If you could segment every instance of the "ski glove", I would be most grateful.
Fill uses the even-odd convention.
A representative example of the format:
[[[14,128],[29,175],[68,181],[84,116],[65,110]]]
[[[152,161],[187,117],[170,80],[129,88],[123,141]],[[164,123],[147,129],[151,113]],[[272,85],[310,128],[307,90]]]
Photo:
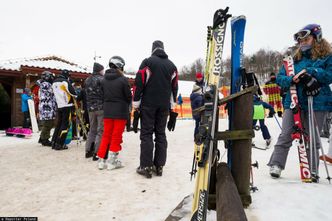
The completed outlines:
[[[270,110],[268,116],[268,118],[273,118],[274,114],[275,114],[275,111],[274,110]]]
[[[305,72],[299,76],[300,83],[301,82],[304,86],[304,88],[303,93],[304,93],[308,96],[315,96],[319,94],[321,88],[320,85],[317,80],[306,72]]]
[[[178,115],[178,113],[171,111],[170,110],[169,120],[167,124],[167,127],[169,131],[174,131],[176,123],[176,119]]]
[[[135,110],[133,116],[134,114],[133,123],[133,130],[136,134],[138,130],[138,124],[140,116],[140,114],[139,110]]]

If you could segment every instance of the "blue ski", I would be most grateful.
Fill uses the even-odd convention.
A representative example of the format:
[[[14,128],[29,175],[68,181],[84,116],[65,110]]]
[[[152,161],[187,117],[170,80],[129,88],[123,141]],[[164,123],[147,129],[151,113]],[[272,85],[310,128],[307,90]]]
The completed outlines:
[[[231,24],[231,37],[232,35],[231,42],[231,81],[230,94],[236,93],[240,91],[242,82],[241,74],[240,70],[243,64],[243,51],[244,39],[244,35],[246,20],[244,15],[236,17],[232,17]],[[232,122],[233,120],[233,104],[231,103],[228,108],[229,122],[229,129],[232,130],[233,128]],[[232,152],[232,144],[230,140],[228,147],[228,165],[231,169],[232,164],[231,160]]]

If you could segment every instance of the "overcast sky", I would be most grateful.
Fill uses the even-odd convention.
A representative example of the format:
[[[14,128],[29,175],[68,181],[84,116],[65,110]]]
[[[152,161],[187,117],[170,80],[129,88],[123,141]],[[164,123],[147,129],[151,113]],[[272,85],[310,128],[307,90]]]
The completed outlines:
[[[198,58],[205,58],[206,46],[206,25],[212,25],[213,15],[216,9],[230,6],[230,12],[233,16],[246,15],[247,23],[245,32],[244,53],[248,55],[253,53],[262,48],[281,51],[294,44],[293,33],[308,23],[319,23],[323,30],[323,35],[328,41],[332,42],[332,0],[326,0],[228,0],[90,0],[1,0],[0,25],[1,30],[0,39],[0,60],[25,57],[31,57],[54,54],[83,65],[92,66],[95,51],[101,57],[97,60],[105,66],[112,55],[121,55],[126,61],[126,69],[136,71],[142,60],[150,55],[152,42],[157,39],[164,41],[165,51],[169,54],[169,58],[180,68],[191,63]],[[230,24],[228,22],[223,59],[230,56]]]

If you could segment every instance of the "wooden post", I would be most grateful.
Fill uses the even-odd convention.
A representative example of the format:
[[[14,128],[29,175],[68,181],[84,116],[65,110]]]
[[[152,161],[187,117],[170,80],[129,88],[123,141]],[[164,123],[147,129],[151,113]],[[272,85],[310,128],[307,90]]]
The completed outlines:
[[[247,221],[247,220],[241,200],[236,186],[233,179],[232,175],[226,163],[220,163],[217,168],[216,200],[216,204],[217,220],[220,221]]]
[[[243,204],[245,208],[249,206],[252,201],[251,199],[249,185],[250,187],[250,178],[251,156],[251,146],[252,138],[247,138],[249,139],[235,140],[232,141],[232,160],[231,158],[232,165],[231,170],[232,174]],[[252,129],[253,103],[253,92],[244,94],[233,101],[233,122],[232,122],[234,130],[247,130]]]

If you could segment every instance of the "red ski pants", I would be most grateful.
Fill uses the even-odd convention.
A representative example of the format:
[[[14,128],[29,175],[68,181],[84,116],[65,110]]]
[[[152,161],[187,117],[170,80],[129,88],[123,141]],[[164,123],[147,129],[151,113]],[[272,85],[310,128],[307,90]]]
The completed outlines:
[[[113,152],[118,152],[122,149],[121,145],[122,141],[122,135],[124,131],[126,124],[127,119],[114,119],[104,118],[104,129],[101,141],[98,152],[97,154],[99,158],[103,158],[105,157],[109,146],[109,150]]]

